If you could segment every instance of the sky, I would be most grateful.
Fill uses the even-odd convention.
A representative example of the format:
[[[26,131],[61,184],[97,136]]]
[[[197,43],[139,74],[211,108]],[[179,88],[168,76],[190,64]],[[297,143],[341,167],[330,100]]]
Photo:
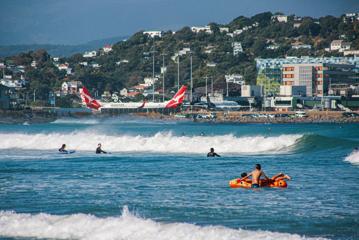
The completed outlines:
[[[226,23],[239,16],[251,16],[265,11],[280,12],[287,14],[295,14],[299,16],[309,16],[318,17],[328,15],[339,16],[347,12],[359,12],[359,0],[0,0],[0,45],[31,44],[78,44],[100,39],[123,36],[129,36],[141,30],[176,30],[185,26],[204,25],[211,22]]]

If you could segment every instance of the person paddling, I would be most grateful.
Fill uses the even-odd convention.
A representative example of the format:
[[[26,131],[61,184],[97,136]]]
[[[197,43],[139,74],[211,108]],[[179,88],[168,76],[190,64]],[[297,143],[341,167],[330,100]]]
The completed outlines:
[[[214,152],[214,148],[210,148],[210,151],[207,155],[207,157],[220,157],[220,155]]]
[[[61,153],[68,153],[68,151],[64,148],[66,148],[66,144],[62,144],[61,148],[57,150]]]
[[[102,147],[101,143],[99,143],[97,148],[96,149],[96,154],[102,154],[100,153],[107,154],[107,152],[102,150],[102,148],[100,147]]]

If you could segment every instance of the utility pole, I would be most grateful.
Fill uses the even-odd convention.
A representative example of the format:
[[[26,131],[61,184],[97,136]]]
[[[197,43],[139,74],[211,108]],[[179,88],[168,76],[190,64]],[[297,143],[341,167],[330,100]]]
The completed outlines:
[[[178,53],[177,62],[177,89],[178,87],[177,91],[179,91],[180,85],[180,56]]]
[[[165,71],[166,73],[165,64],[165,56],[168,55],[164,53],[160,54],[162,55],[163,64],[162,71],[163,77],[162,88],[163,94],[162,92],[163,103],[165,100]]]
[[[191,87],[190,98],[192,104],[193,101],[193,84],[192,69],[192,52],[190,52],[190,89]]]
[[[156,53],[154,46],[152,52],[151,50],[152,56],[152,80],[153,82],[152,81],[153,95],[153,103],[155,100],[155,51]]]
[[[226,97],[230,96],[229,95],[229,89],[228,91],[229,84],[227,80],[226,82]]]
[[[206,98],[208,95],[208,83],[207,85],[208,81],[208,76],[205,77],[206,89],[205,87]]]
[[[214,90],[213,77],[211,77],[211,91],[212,97],[214,94]]]

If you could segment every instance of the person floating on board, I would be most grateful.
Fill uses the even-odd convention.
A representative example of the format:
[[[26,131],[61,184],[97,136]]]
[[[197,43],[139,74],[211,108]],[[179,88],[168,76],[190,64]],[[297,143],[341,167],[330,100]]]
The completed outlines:
[[[96,154],[102,154],[100,153],[106,154],[107,152],[102,150],[101,147],[102,146],[101,143],[99,143],[97,148],[96,149]]]
[[[291,177],[290,176],[283,173],[279,173],[277,174],[272,177],[271,178],[272,181],[277,181],[287,179],[287,180],[291,180]],[[248,176],[246,172],[242,172],[244,173],[241,173],[241,180],[243,180],[247,179],[247,175]]]
[[[255,168],[251,173],[241,179],[244,180],[251,176],[252,178],[252,183],[251,187],[254,188],[258,188],[260,187],[259,183],[261,176],[264,176],[268,182],[269,181],[272,180],[268,178],[264,172],[264,171],[261,170],[261,165],[256,163]]]
[[[57,150],[61,153],[68,153],[68,151],[64,148],[66,148],[66,144],[62,144],[61,148]]]
[[[220,157],[220,155],[214,152],[214,148],[210,148],[210,151],[207,155],[207,157]]]

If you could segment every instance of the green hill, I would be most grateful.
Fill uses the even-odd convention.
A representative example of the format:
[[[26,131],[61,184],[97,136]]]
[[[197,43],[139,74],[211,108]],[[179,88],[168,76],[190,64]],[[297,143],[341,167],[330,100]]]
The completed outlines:
[[[12,57],[7,57],[5,61],[28,66],[33,59],[39,62],[38,68],[34,69],[29,67],[25,77],[30,80],[29,92],[36,87],[39,97],[46,99],[50,90],[58,88],[63,80],[79,80],[91,90],[97,90],[101,92],[105,90],[118,91],[123,87],[130,87],[144,81],[143,77],[152,76],[152,58],[151,51],[155,50],[155,73],[159,75],[162,64],[162,58],[161,54],[165,54],[165,64],[167,68],[165,83],[167,91],[176,85],[177,77],[177,63],[171,59],[178,51],[184,48],[190,48],[193,56],[193,78],[195,87],[204,86],[205,76],[210,76],[214,80],[216,88],[223,88],[225,84],[224,75],[235,73],[242,74],[246,82],[254,84],[256,79],[255,57],[268,58],[291,56],[327,56],[336,55],[340,53],[329,53],[324,49],[329,47],[332,40],[342,39],[351,43],[351,49],[359,49],[359,22],[343,21],[342,17],[325,16],[318,19],[307,17],[299,18],[295,16],[288,16],[287,22],[280,22],[272,19],[273,13],[265,12],[249,18],[242,16],[237,18],[225,25],[210,23],[212,34],[203,32],[193,33],[189,27],[185,27],[175,33],[169,31],[163,33],[161,38],[154,38],[144,35],[142,31],[135,34],[126,41],[121,41],[113,45],[113,51],[93,58],[91,60],[83,58],[82,54],[77,54],[61,59],[61,62],[68,62],[75,73],[67,77],[64,72],[57,69],[53,64],[48,53],[44,51],[40,51],[25,53]],[[190,69],[189,54],[180,57],[180,78],[181,84],[188,84],[190,77]],[[234,55],[232,46],[233,42],[241,42],[244,52]],[[231,33],[242,29],[242,33],[232,37],[220,30],[226,26]],[[90,66],[81,66],[79,63],[84,61],[101,64],[101,68],[94,68]],[[312,49],[293,49],[292,44],[305,44],[310,45]],[[266,49],[271,45],[276,45],[277,49]],[[127,60],[128,63],[115,64],[122,60]]]

